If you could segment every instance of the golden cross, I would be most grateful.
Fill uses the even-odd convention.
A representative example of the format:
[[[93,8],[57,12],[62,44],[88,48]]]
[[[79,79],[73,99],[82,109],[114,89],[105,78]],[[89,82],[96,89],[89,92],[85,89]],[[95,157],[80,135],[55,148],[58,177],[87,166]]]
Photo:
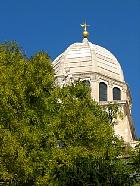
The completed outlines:
[[[84,24],[80,24],[82,25],[80,26],[84,28],[84,31],[87,31],[87,27],[91,25],[87,25],[86,22]]]

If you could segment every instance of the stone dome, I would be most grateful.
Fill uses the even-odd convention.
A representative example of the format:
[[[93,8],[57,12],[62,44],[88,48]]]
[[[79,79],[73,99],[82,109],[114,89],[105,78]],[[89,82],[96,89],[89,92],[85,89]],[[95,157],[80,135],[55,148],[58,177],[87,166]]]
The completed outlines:
[[[61,54],[53,61],[53,65],[55,72],[57,76],[64,76],[68,74],[68,73],[74,75],[74,74],[97,73],[99,74],[121,82],[124,82],[124,78],[122,70],[120,64],[112,53],[106,49],[100,46],[90,43],[87,38],[84,38],[82,43],[75,43],[71,45]]]

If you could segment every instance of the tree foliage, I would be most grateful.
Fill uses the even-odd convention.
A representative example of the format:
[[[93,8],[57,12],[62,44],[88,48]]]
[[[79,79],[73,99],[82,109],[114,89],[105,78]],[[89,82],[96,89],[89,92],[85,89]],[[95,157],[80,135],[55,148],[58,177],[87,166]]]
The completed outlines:
[[[70,85],[65,86],[61,88],[55,84],[55,78],[50,59],[46,53],[39,52],[28,60],[16,43],[6,43],[0,45],[0,81],[1,87],[0,102],[1,106],[0,111],[1,118],[0,129],[0,178],[3,183],[9,185],[49,185],[58,186],[64,185],[68,186],[87,185],[113,185],[120,186],[133,184],[135,180],[133,174],[134,170],[134,166],[130,165],[123,157],[125,152],[122,147],[123,142],[117,139],[114,134],[110,120],[110,114],[102,109],[102,107],[92,100],[90,94],[90,88],[81,82],[76,82]],[[137,156],[131,161],[135,162],[140,161]]]

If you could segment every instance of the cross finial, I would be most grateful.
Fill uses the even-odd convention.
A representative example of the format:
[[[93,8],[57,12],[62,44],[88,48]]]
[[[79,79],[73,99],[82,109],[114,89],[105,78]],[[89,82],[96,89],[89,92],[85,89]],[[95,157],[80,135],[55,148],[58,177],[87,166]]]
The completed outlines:
[[[87,31],[87,27],[91,26],[89,25],[87,25],[86,22],[82,24],[81,23],[81,27],[85,30],[83,31]]]
[[[82,24],[81,23],[81,27],[85,30],[83,32],[83,36],[84,38],[88,38],[89,34],[87,30],[87,27],[91,25],[87,25],[86,22]]]

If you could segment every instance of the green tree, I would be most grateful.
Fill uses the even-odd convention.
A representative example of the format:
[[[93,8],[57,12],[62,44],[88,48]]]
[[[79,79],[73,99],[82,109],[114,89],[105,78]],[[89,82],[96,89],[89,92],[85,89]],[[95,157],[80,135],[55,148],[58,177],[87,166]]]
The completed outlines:
[[[90,88],[79,82],[72,85],[64,87],[58,90],[55,94],[56,102],[59,100],[57,109],[53,116],[51,120],[50,130],[51,134],[50,139],[54,139],[53,144],[50,150],[51,156],[49,164],[49,170],[51,171],[40,178],[42,185],[48,184],[49,185],[117,185],[129,185],[133,183],[133,180],[130,175],[132,171],[131,167],[127,164],[126,160],[122,158],[125,152],[122,148],[123,143],[116,138],[114,134],[110,120],[110,114],[106,112],[95,102],[91,99],[90,92]]]
[[[125,152],[122,147],[123,142],[116,138],[113,131],[109,113],[105,111],[95,102],[91,98],[90,88],[81,82],[76,82],[70,85],[65,86],[61,88],[56,85],[54,74],[49,56],[43,52],[39,52],[28,60],[16,43],[6,43],[0,45],[0,78],[1,90],[0,101],[1,105],[0,112],[1,117],[0,132],[0,177],[1,181],[8,185],[32,185],[55,186],[94,185],[113,185],[120,186],[132,185],[134,180],[132,174],[134,171],[132,164],[131,167],[123,157]]]
[[[140,141],[137,141],[137,145],[136,146],[133,150],[129,161],[129,164],[132,166],[133,172],[131,175],[135,181],[136,185],[134,186],[136,186],[140,185]]]
[[[35,55],[35,56],[28,60],[23,54],[23,52],[19,48],[16,43],[8,43],[0,45],[0,78],[1,90],[0,101],[1,105],[0,112],[1,117],[0,134],[0,147],[1,152],[0,161],[1,162],[0,169],[0,175],[1,179],[10,184],[22,185],[22,183],[31,183],[32,186],[37,176],[42,174],[45,164],[45,156],[47,156],[46,151],[43,147],[43,141],[46,134],[45,124],[47,123],[47,110],[50,109],[47,100],[50,94],[54,81],[54,76],[49,56],[44,53],[39,53]]]

